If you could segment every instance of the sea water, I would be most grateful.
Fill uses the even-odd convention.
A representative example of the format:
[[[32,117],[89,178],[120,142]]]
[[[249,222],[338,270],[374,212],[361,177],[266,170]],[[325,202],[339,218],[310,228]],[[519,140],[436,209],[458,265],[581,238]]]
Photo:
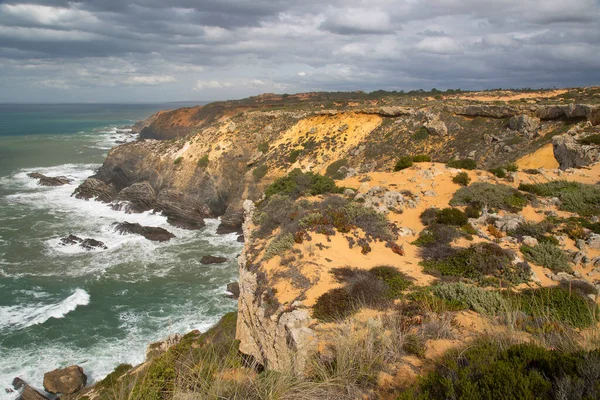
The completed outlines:
[[[174,333],[184,333],[194,329],[205,330],[217,321],[224,313],[235,310],[236,304],[225,296],[227,283],[237,279],[236,257],[242,249],[234,234],[216,235],[219,220],[207,220],[207,226],[201,230],[191,231],[170,226],[162,215],[156,213],[126,214],[99,202],[79,200],[71,196],[74,189],[100,166],[109,149],[119,142],[135,140],[134,136],[123,127],[173,105],[0,105],[0,399],[15,399],[16,393],[6,393],[14,377],[20,377],[35,387],[41,388],[44,372],[76,364],[81,366],[92,381],[101,379],[121,363],[135,364],[144,361],[146,345]],[[124,221],[162,227],[177,235],[167,243],[151,242],[140,236],[115,234],[111,224]],[[88,251],[76,246],[61,246],[60,239],[71,234],[102,241],[109,249]],[[43,187],[26,175],[33,171],[49,176],[66,176],[74,181],[70,184],[58,187]],[[230,262],[218,265],[202,265],[199,261],[202,255],[226,256]]]

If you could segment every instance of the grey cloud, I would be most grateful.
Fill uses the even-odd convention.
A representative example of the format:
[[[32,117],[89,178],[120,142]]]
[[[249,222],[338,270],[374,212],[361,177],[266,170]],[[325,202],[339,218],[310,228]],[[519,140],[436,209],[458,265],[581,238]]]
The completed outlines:
[[[600,2],[596,0],[547,0],[542,3],[536,0],[430,0],[408,1],[384,0],[275,1],[215,0],[135,0],[92,0],[77,2],[70,0],[14,0],[0,3],[0,68],[4,75],[0,83],[0,101],[41,101],[54,99],[57,90],[74,99],[89,100],[88,96],[96,94],[99,101],[120,100],[121,94],[116,88],[126,85],[131,88],[130,100],[148,100],[148,93],[154,93],[157,101],[188,99],[216,99],[246,96],[268,91],[411,89],[420,88],[464,88],[564,86],[600,84]]]

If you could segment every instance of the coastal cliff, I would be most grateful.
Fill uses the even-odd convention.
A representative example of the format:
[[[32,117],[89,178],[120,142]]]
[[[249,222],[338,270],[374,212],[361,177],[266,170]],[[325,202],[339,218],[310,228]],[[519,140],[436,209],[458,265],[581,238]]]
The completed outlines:
[[[341,94],[266,95],[248,99],[159,113],[142,129],[139,141],[112,149],[100,170],[77,189],[74,196],[103,201],[130,212],[160,210],[175,224],[193,229],[203,227],[203,218],[221,217],[221,232],[241,231],[246,242],[239,258],[239,311],[203,336],[196,332],[160,347],[145,364],[118,374],[84,395],[100,399],[117,384],[132,399],[163,393],[168,398],[263,398],[279,381],[286,384],[278,398],[402,398],[447,393],[435,383],[446,378],[461,388],[457,370],[469,366],[451,364],[456,349],[478,357],[497,355],[476,365],[492,365],[523,342],[539,346],[538,352],[576,350],[592,358],[598,326],[598,290],[600,282],[600,202],[597,139],[600,134],[600,109],[597,88],[554,91],[449,94],[444,96]],[[417,377],[429,374],[431,387],[415,385]],[[556,378],[549,383],[556,390]],[[579,379],[574,371],[568,378]]]

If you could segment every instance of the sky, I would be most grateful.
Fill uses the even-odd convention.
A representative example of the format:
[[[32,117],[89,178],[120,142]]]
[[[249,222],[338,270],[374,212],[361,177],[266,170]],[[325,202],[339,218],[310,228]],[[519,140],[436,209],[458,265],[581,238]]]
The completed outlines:
[[[477,89],[527,87],[536,88],[600,85],[600,0],[173,0],[88,0],[79,2],[66,0],[28,1],[0,0],[0,102],[154,102],[235,99],[263,93],[293,93],[311,91],[396,90],[461,88],[470,90]]]

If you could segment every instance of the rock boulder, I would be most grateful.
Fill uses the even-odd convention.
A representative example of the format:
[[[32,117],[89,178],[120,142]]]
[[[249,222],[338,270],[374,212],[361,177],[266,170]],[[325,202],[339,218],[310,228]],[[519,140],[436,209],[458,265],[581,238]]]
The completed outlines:
[[[78,188],[76,188],[73,194],[77,199],[82,199],[86,200],[95,199],[102,202],[109,203],[113,201],[117,197],[117,192],[114,186],[98,179],[91,177],[85,180]]]
[[[26,175],[33,179],[37,179],[39,185],[44,186],[49,186],[53,187],[60,186],[71,183],[73,180],[63,176],[53,177],[49,177],[39,173],[30,173]]]
[[[53,394],[59,394],[57,393],[68,395],[75,393],[84,388],[87,381],[87,377],[81,367],[75,365],[62,369],[58,369],[44,374],[43,385],[46,391]]]
[[[143,236],[147,239],[153,241],[164,242],[170,240],[176,236],[164,229],[159,227],[149,227],[143,226],[137,223],[122,222],[124,223],[114,223],[115,231],[121,234],[135,234]]]

